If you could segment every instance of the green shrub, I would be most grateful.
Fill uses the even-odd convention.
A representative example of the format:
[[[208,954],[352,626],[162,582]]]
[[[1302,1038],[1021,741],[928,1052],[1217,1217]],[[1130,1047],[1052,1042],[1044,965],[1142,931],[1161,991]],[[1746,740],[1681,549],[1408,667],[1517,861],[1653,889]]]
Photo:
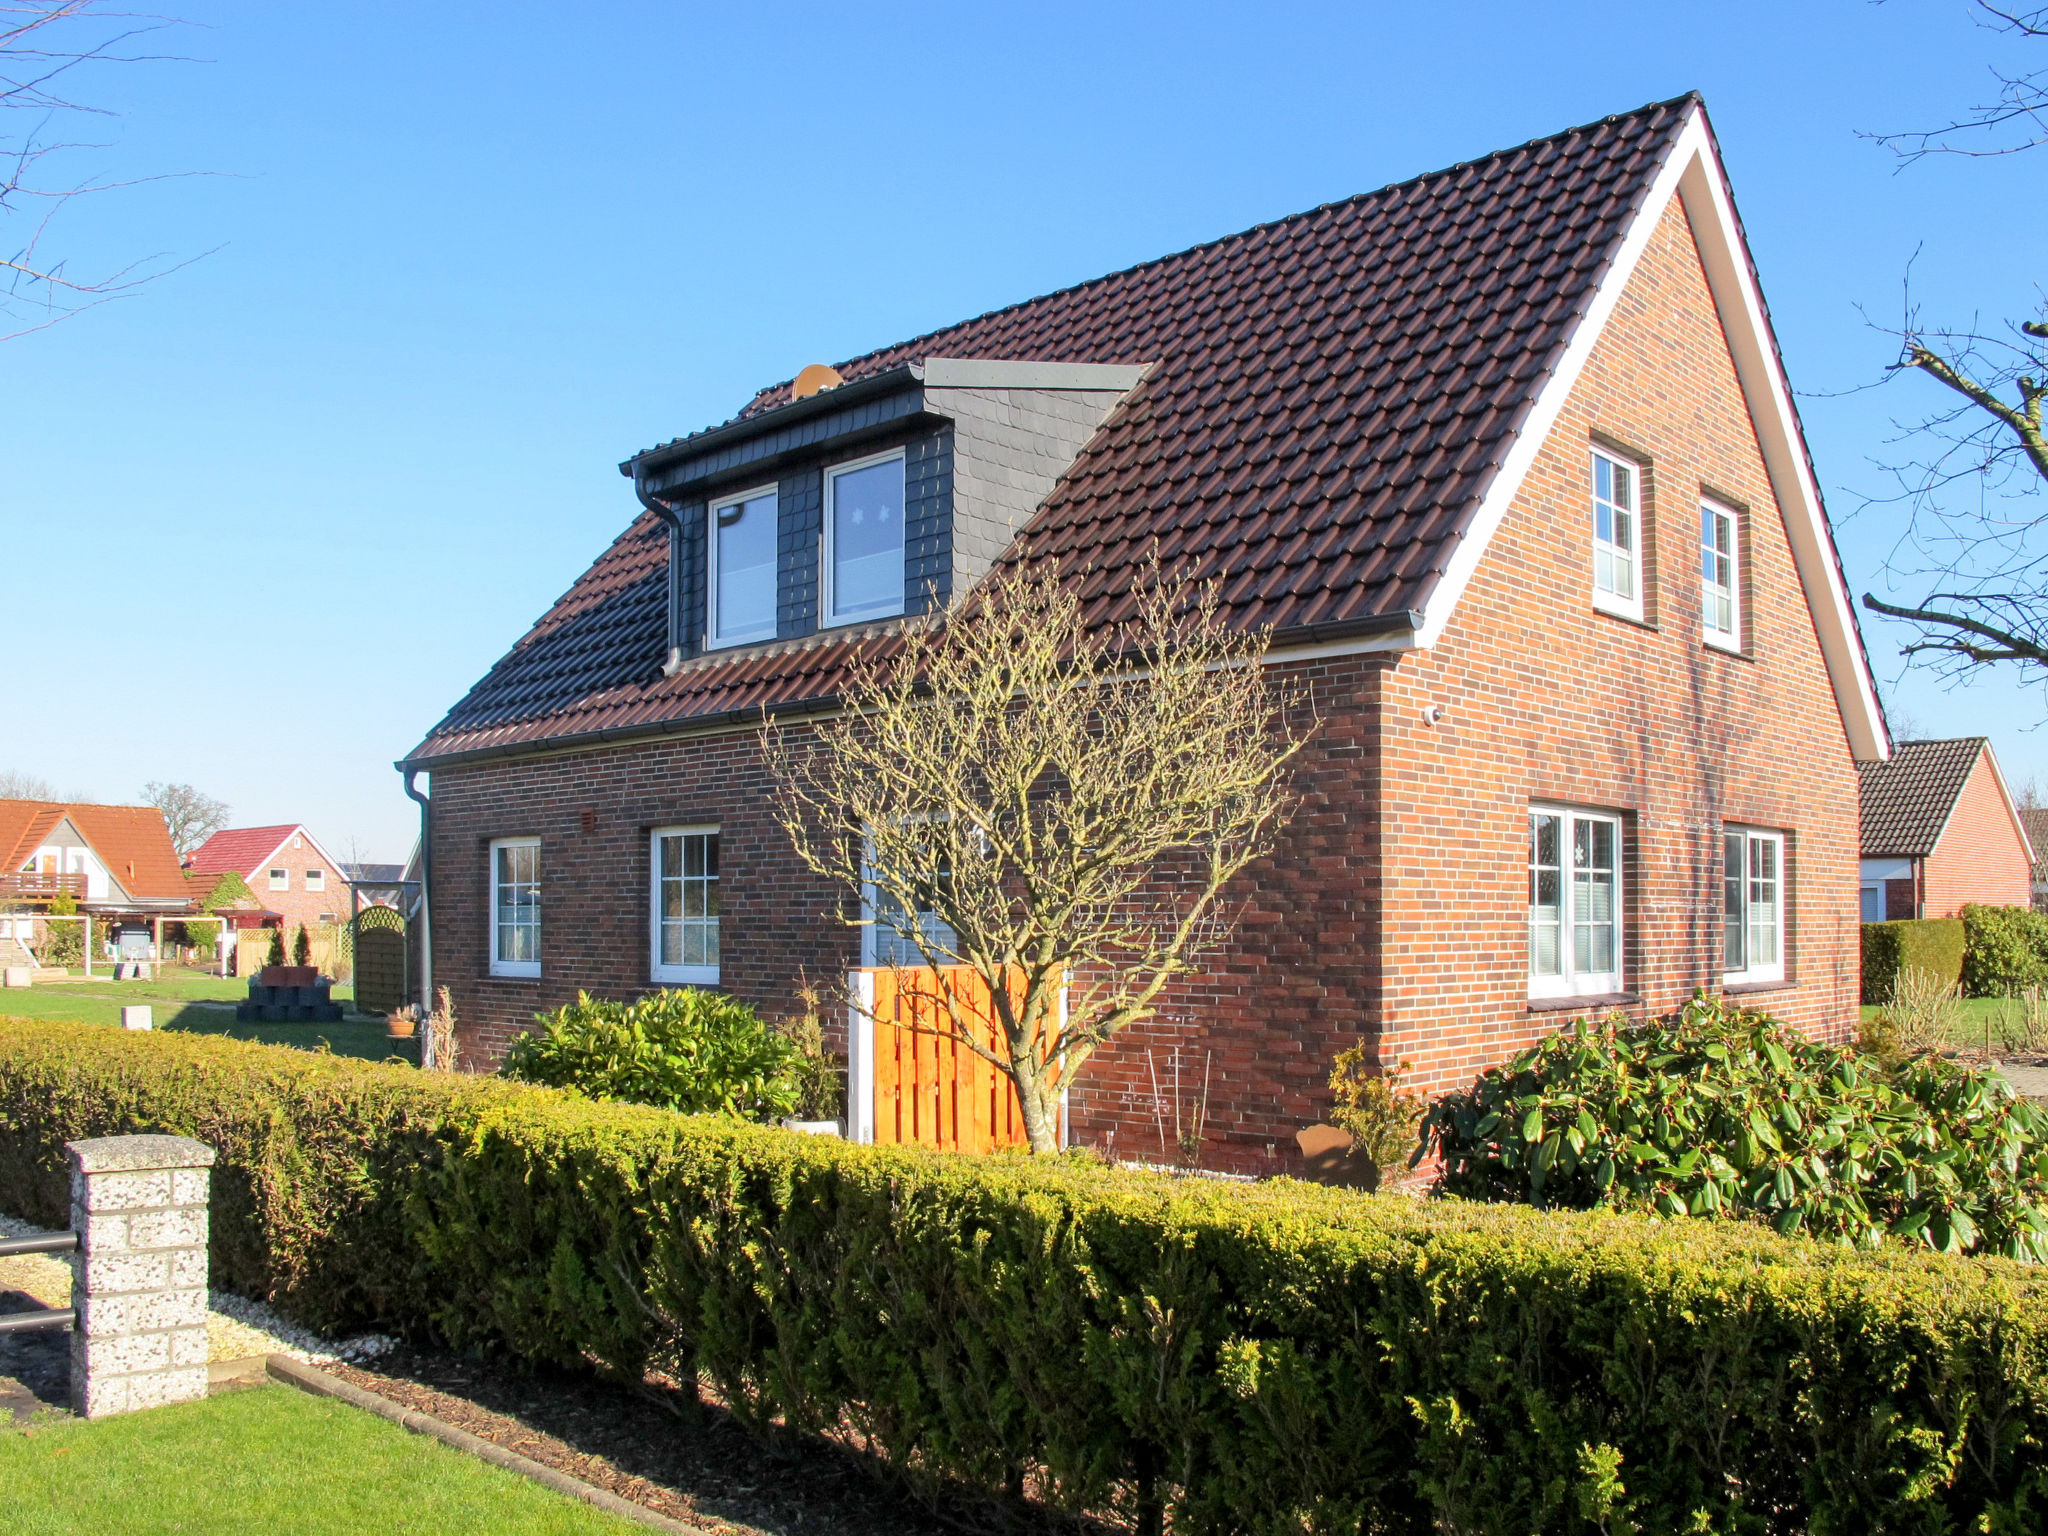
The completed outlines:
[[[1966,932],[1963,920],[1952,918],[1862,924],[1862,1004],[1879,1005],[1891,1001],[1897,976],[1910,968],[1927,972],[1944,985],[1954,985],[1961,977],[1965,954]]]
[[[852,1431],[885,1463],[994,1492],[1020,1476],[1058,1505],[1131,1517],[1140,1477],[1152,1479],[1180,1536],[1576,1532],[1861,1533],[2036,1530],[2048,1491],[2048,1277],[2026,1267],[1890,1248],[1875,1255],[1781,1237],[1752,1225],[1373,1196],[1278,1181],[1254,1187],[1159,1179],[1070,1160],[948,1157],[609,1104],[494,1079],[442,1075],[200,1036],[0,1021],[0,1209],[59,1225],[68,1209],[63,1140],[144,1130],[193,1135],[217,1148],[212,1237],[216,1279],[321,1327],[364,1326],[637,1378],[649,1363],[710,1378],[750,1425]]]
[[[2026,988],[2048,982],[2048,915],[2027,908],[1966,904],[1960,911],[1965,931],[1965,952],[1961,972],[1964,994],[1971,997],[2017,996]]]
[[[297,929],[293,945],[293,966],[305,967],[311,964],[311,948],[309,936],[305,927],[302,923]]]
[[[1872,1056],[1813,1043],[1774,1020],[1700,995],[1678,1019],[1625,1027],[1581,1023],[1484,1074],[1470,1091],[1445,1097],[1432,1109],[1425,1132],[1444,1161],[1444,1188],[1459,1195],[1564,1207],[1637,1206],[1667,1217],[1743,1215],[1793,1231],[1869,1248],[1886,1237],[1917,1241],[1944,1252],[1986,1251],[2035,1262],[2048,1259],[2048,1118],[1999,1080],[1924,1054],[1890,1071]]]
[[[266,968],[271,967],[280,967],[286,965],[286,955],[281,926],[272,930],[264,964]]]
[[[656,991],[629,1003],[578,995],[577,1002],[539,1017],[540,1030],[521,1035],[512,1045],[501,1070],[506,1077],[525,1082],[576,1089],[593,1096],[693,1113],[722,1112],[760,1121],[790,1115],[797,1109],[802,1093],[802,1060],[795,1045],[770,1030],[750,1007],[727,996],[695,988]]]

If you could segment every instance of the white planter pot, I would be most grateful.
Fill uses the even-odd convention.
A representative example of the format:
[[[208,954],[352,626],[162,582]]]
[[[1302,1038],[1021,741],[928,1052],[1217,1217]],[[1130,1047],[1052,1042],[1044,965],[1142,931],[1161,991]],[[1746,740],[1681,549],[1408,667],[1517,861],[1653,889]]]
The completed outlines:
[[[782,1127],[803,1134],[838,1136],[840,1132],[840,1122],[836,1120],[822,1120],[804,1121],[786,1118],[780,1121]]]

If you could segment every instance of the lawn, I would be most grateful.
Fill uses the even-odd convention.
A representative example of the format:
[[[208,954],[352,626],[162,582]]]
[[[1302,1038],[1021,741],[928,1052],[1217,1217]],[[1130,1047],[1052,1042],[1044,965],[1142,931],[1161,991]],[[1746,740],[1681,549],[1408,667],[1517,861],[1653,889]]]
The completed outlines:
[[[330,1023],[238,1023],[231,1007],[217,1006],[246,998],[247,980],[212,976],[189,970],[168,968],[160,978],[117,982],[100,978],[45,984],[27,989],[0,991],[0,1015],[119,1025],[122,1005],[148,1004],[153,1008],[156,1029],[221,1034],[234,1038],[319,1050],[323,1045],[337,1054],[377,1060],[393,1055],[416,1062],[416,1045],[389,1041],[381,1021]],[[332,996],[346,1005],[352,1000],[352,989],[337,985]]]
[[[269,1385],[100,1421],[59,1420],[22,1429],[0,1428],[0,1482],[9,1536],[169,1536],[173,1533],[291,1533],[295,1536],[396,1532],[489,1536],[618,1536],[640,1528],[344,1404]]]
[[[1973,998],[1961,1000],[1957,1006],[1961,1016],[1961,1028],[1950,1035],[1951,1046],[1965,1050],[1979,1049],[1984,1045],[1986,1026],[1990,1028],[1994,1052],[2017,1044],[2011,1031],[2016,1027],[2018,1003],[2008,998]],[[1864,1021],[1872,1020],[1879,1010],[1876,1004],[1861,1007],[1861,1016]]]

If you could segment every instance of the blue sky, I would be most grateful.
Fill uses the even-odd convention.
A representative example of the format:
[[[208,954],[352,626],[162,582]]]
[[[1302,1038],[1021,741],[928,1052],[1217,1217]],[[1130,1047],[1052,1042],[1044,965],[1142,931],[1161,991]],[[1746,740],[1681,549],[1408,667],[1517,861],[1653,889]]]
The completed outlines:
[[[1693,87],[1705,92],[1753,243],[1856,590],[1879,583],[1898,517],[1862,509],[1893,421],[1933,403],[1917,378],[1858,394],[1893,354],[1863,316],[1893,320],[1908,260],[1923,308],[1957,321],[2032,307],[2048,154],[1897,167],[1856,132],[1926,126],[1984,94],[1987,63],[2017,57],[1957,0],[1668,3],[863,6],[186,4],[170,48],[199,60],[101,70],[74,92],[111,109],[77,168],[114,176],[203,171],[73,204],[56,231],[78,265],[212,252],[135,295],[0,347],[0,624],[16,679],[0,721],[0,765],[46,776],[63,792],[126,799],[147,779],[189,780],[230,802],[240,824],[306,819],[340,857],[402,858],[417,823],[391,766],[634,514],[616,463],[639,447],[724,418],[763,382],[1200,241]],[[1990,733],[2013,776],[2048,775],[2043,692],[1992,678],[1962,688],[1900,671],[1895,632],[1866,623],[1879,679],[1925,734]]]

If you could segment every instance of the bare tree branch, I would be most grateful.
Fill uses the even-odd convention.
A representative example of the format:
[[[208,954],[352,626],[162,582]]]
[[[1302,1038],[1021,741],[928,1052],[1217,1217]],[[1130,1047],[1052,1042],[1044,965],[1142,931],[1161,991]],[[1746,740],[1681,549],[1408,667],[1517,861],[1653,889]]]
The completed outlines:
[[[1998,87],[1993,100],[1971,107],[1963,118],[1933,130],[1865,135],[1898,154],[1904,164],[1934,155],[1954,155],[1977,158],[2009,155],[2048,142],[2048,69],[2011,75],[1993,66],[1990,72]],[[1979,26],[2022,40],[2038,40],[2048,36],[2048,7],[2022,9],[1976,0]]]

